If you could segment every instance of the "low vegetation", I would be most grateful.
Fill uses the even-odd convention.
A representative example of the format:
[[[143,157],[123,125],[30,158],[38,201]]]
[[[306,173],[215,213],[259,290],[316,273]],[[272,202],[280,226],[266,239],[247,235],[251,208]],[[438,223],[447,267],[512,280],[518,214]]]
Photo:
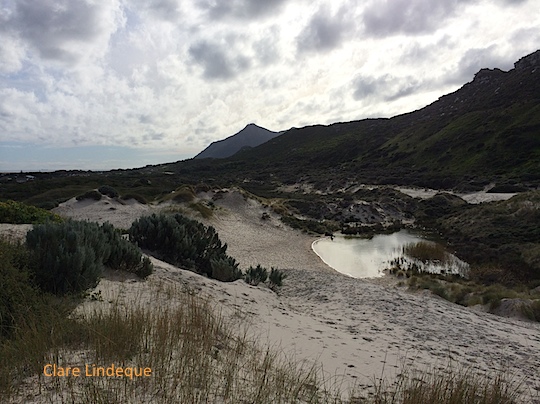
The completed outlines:
[[[425,263],[430,262],[436,261],[442,263],[449,261],[450,255],[441,245],[436,243],[424,241],[419,242],[406,245],[403,252],[407,256]]]
[[[473,404],[518,403],[522,402],[519,393],[520,383],[516,379],[512,380],[501,371],[489,375],[476,373],[472,368],[454,368],[448,365],[447,368],[418,371],[410,371],[406,369],[404,371],[395,383],[390,384],[387,380],[377,381],[376,386],[376,392],[373,398],[365,401],[366,403],[387,404],[422,404],[426,403],[449,404]]]
[[[156,214],[139,218],[132,225],[129,231],[130,240],[136,243],[139,247],[150,251],[165,261],[207,276],[222,280],[233,281],[242,277],[242,273],[234,259],[226,254],[227,245],[222,243],[213,227],[208,226],[177,213],[172,215]]]
[[[217,312],[214,303],[197,296],[193,291],[168,283],[150,283],[148,291],[134,297],[134,301],[124,302],[118,297],[109,302],[94,302],[86,309],[73,311],[76,302],[66,297],[56,298],[42,292],[23,277],[12,276],[21,272],[20,246],[0,243],[0,252],[4,259],[0,261],[1,279],[13,288],[0,290],[20,302],[1,309],[10,311],[8,317],[14,322],[3,328],[4,333],[0,337],[0,400],[4,402],[20,401],[35,396],[47,402],[178,402],[201,403],[211,402],[290,403],[427,403],[520,403],[515,385],[501,377],[487,378],[465,370],[455,369],[442,373],[423,372],[405,373],[395,382],[376,381],[374,391],[340,391],[339,376],[327,377],[319,365],[287,358],[283,353],[255,341],[244,326]],[[82,374],[86,372],[85,366],[110,366],[111,362],[120,367],[151,368],[151,377],[44,377],[44,365],[49,364],[64,367],[81,366]],[[158,303],[148,306],[148,299]]]
[[[78,201],[87,200],[92,200],[97,201],[101,200],[102,196],[102,195],[99,191],[95,190],[90,190],[76,197],[77,202]]]
[[[143,258],[139,249],[121,237],[120,233],[115,230],[113,226],[107,223],[101,225],[90,222],[82,222],[69,220],[62,223],[48,223],[37,225],[27,234],[26,242],[34,260],[33,274],[36,282],[44,291],[56,294],[78,293],[96,286],[102,274],[104,267],[132,272],[144,278],[152,273],[152,265],[147,257]]]
[[[119,195],[118,191],[114,188],[111,186],[107,185],[103,185],[98,188],[98,192],[99,192],[103,195],[105,195],[111,198],[117,198]]]
[[[486,285],[475,281],[464,279],[455,275],[438,275],[423,273],[413,273],[410,271],[403,275],[407,276],[407,283],[410,289],[415,290],[429,290],[434,294],[454,303],[464,306],[485,305],[490,312],[496,312],[505,299],[511,299],[515,301],[518,306],[517,311],[509,314],[514,315],[519,315],[534,321],[540,321],[540,294],[531,292],[526,286],[516,287],[508,287],[501,284]]]
[[[250,266],[246,272],[244,278],[245,282],[254,286],[256,286],[260,283],[265,283],[268,278],[268,270],[260,265],[258,265],[255,267]]]
[[[506,201],[476,205],[454,213],[438,220],[438,229],[459,253],[460,257],[480,270],[476,273],[479,282],[487,284],[498,282],[508,285],[530,284],[540,280],[540,219],[540,191],[522,193]],[[489,269],[495,269],[495,273],[490,273]]]
[[[23,224],[30,224],[43,223],[48,221],[55,222],[61,222],[63,219],[59,216],[44,209],[11,200],[4,202],[0,202],[0,223]]]
[[[129,231],[130,240],[135,243],[141,248],[148,250],[164,261],[220,281],[229,282],[244,278],[248,283],[255,284],[266,281],[268,270],[259,266],[251,268],[244,274],[235,259],[227,254],[227,245],[222,243],[215,229],[178,213],[172,214],[158,214],[142,217],[135,221]],[[282,286],[282,281],[287,276],[280,270],[272,268],[269,278],[269,286],[273,288]]]

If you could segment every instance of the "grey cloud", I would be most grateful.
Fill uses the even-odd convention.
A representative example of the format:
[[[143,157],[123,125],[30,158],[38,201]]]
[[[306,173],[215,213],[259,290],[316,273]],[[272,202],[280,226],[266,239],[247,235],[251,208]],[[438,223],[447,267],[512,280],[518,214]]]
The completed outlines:
[[[194,45],[189,48],[189,54],[195,62],[203,67],[204,71],[204,77],[211,79],[227,79],[232,78],[249,67],[251,63],[249,59],[241,55],[231,55],[225,51],[224,46],[206,41],[202,41]]]
[[[207,10],[212,19],[221,19],[230,17],[240,19],[252,19],[268,15],[279,12],[287,0],[229,0],[225,1],[221,0],[206,0],[198,3],[199,7]]]
[[[180,12],[179,7],[177,0],[155,0],[150,2],[148,6],[151,11],[157,16],[165,20],[170,20],[172,21],[179,17]]]
[[[81,0],[58,1],[52,0],[17,0],[16,8],[9,22],[10,28],[17,32],[22,39],[26,40],[44,59],[54,59],[66,62],[73,62],[77,60],[77,55],[63,47],[70,41],[90,42],[100,34],[100,2],[92,3]]]
[[[360,100],[370,96],[376,92],[378,88],[380,88],[384,83],[386,79],[384,77],[381,79],[376,79],[372,77],[359,77],[353,82],[354,91],[353,96],[355,100]]]
[[[279,59],[280,55],[278,45],[280,37],[280,31],[278,27],[273,27],[265,32],[264,38],[253,43],[252,48],[256,55],[259,62],[263,65],[268,65],[274,63]]]
[[[147,114],[140,114],[138,118],[139,122],[143,124],[149,124],[154,122],[153,117]]]
[[[346,33],[352,29],[353,25],[349,19],[349,14],[343,9],[334,15],[329,14],[327,8],[321,8],[312,18],[307,26],[301,33],[297,39],[297,48],[300,53],[314,51],[329,51],[340,46],[347,37]]]
[[[402,54],[399,59],[400,63],[407,64],[411,64],[416,66],[420,63],[424,63],[436,60],[440,54],[450,50],[455,46],[455,42],[449,36],[445,36],[438,41],[427,45],[422,45],[418,43],[414,43],[407,48]]]
[[[166,134],[162,133],[149,132],[149,133],[144,134],[142,138],[143,142],[147,143],[153,141],[159,141],[164,139]]]
[[[364,28],[366,33],[373,36],[386,36],[400,34],[417,34],[436,31],[441,25],[443,21],[454,15],[456,10],[460,4],[467,0],[393,0],[384,2],[374,1],[364,10],[363,17]]]
[[[160,20],[175,22],[180,18],[181,13],[181,9],[180,5],[179,0],[154,0],[150,2],[143,0],[132,0],[133,6],[134,7],[130,7],[131,11],[136,14],[142,10],[148,12],[152,16]]]
[[[366,99],[374,98],[378,100],[390,101],[394,101],[400,98],[413,94],[423,87],[423,84],[415,78],[410,76],[404,77],[396,77],[388,75],[377,77],[367,76],[369,77],[359,76],[353,82],[353,98],[358,101]]]
[[[451,73],[446,75],[445,84],[462,84],[473,79],[474,75],[482,68],[499,68],[503,70],[508,70],[512,68],[514,60],[501,55],[497,51],[497,45],[493,45],[487,48],[475,48],[467,50],[460,60]]]

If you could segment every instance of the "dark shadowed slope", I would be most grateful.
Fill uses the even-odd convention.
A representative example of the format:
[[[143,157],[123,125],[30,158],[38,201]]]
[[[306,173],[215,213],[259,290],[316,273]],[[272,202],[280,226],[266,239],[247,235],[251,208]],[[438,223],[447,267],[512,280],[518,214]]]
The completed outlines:
[[[195,159],[210,158],[225,158],[233,155],[243,148],[249,148],[258,146],[279,135],[284,132],[273,132],[254,124],[250,124],[236,134],[222,140],[211,143],[208,147],[196,156]]]
[[[481,182],[502,179],[533,183],[540,181],[540,50],[515,62],[515,68],[507,72],[497,69],[481,69],[473,80],[454,92],[419,110],[389,119],[371,119],[325,126],[319,125],[290,130],[278,137],[258,147],[237,154],[231,159],[245,171],[261,173],[267,172],[271,177],[293,182],[305,177],[321,181],[340,180],[426,185],[441,188],[453,187],[474,177]]]

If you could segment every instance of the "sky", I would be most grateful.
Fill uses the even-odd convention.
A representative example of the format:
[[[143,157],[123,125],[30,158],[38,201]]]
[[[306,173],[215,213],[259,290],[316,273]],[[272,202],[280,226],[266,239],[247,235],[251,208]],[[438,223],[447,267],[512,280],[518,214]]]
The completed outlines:
[[[251,122],[276,132],[302,126],[393,116],[416,110],[471,81],[480,68],[512,69],[518,59],[540,48],[540,9],[536,0],[210,0],[0,0],[0,171],[75,169],[96,170],[140,167],[192,158],[212,142],[233,135]]]

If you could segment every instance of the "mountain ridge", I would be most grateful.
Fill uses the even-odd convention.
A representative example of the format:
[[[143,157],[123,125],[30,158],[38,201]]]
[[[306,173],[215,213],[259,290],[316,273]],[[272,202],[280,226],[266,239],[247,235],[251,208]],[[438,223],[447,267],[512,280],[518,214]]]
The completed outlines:
[[[223,163],[221,169],[232,168],[237,177],[241,166],[242,175],[249,179],[255,171],[259,178],[271,178],[286,182],[295,182],[301,179],[324,183],[352,181],[368,183],[388,183],[417,185],[438,188],[451,188],[474,179],[476,186],[490,182],[493,178],[537,184],[540,180],[540,50],[522,58],[514,64],[514,68],[506,72],[499,69],[481,69],[471,82],[465,84],[459,89],[418,110],[390,118],[366,119],[357,121],[293,128],[278,137],[255,148],[237,154]]]

